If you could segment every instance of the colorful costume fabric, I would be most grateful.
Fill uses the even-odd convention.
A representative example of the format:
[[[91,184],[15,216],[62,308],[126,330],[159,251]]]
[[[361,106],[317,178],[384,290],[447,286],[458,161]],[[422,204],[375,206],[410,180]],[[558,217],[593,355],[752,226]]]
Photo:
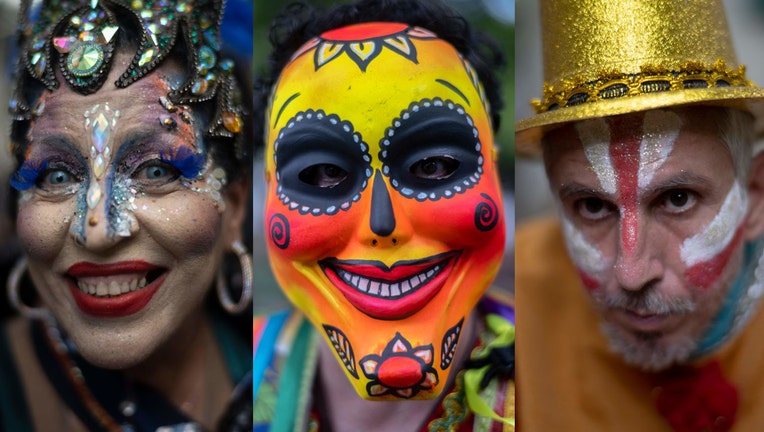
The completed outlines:
[[[745,328],[714,351],[683,367],[675,367],[660,373],[647,373],[626,365],[617,354],[610,352],[605,338],[599,330],[600,321],[587,296],[578,275],[567,254],[558,220],[532,222],[519,229],[516,238],[516,297],[523,310],[517,323],[522,341],[517,352],[519,367],[517,374],[519,428],[529,431],[627,431],[718,430],[745,431],[761,430],[764,424],[764,413],[758,404],[764,397],[764,370],[759,366],[764,350],[758,335],[764,326],[764,313],[759,309],[754,312]],[[672,427],[668,421],[683,423],[684,428]]]

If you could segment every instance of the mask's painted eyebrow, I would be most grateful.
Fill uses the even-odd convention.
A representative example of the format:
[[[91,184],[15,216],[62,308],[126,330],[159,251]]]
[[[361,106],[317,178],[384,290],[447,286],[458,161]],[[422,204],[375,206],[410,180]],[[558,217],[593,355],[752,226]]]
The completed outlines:
[[[468,106],[471,106],[470,102],[467,98],[462,91],[459,90],[456,86],[445,80],[441,79],[436,79],[435,81],[440,84],[451,90],[464,100]]]
[[[282,105],[278,111],[277,115],[275,119],[272,127],[275,127],[278,122],[280,117],[285,109],[288,105],[290,103],[295,99],[300,96],[300,95],[299,91],[289,97]]]

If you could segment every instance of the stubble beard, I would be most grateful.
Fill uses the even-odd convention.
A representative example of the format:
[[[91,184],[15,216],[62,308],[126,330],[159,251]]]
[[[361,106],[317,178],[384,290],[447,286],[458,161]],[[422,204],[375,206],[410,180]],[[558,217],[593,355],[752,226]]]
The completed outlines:
[[[683,334],[673,335],[662,332],[637,332],[628,330],[603,318],[601,329],[609,343],[610,350],[618,355],[628,364],[642,370],[654,372],[664,370],[674,365],[687,362],[699,344],[702,331],[697,334]],[[593,297],[598,308],[606,310],[621,309],[671,315],[691,315],[699,312],[696,303],[689,299],[668,297],[650,286],[636,292],[620,290],[617,294],[598,293]]]
[[[675,337],[669,342],[664,339],[668,337],[662,333],[634,333],[627,335],[623,329],[614,324],[604,321],[600,327],[608,341],[610,350],[619,355],[625,363],[645,371],[654,372],[665,370],[674,365],[687,362],[699,344],[699,337],[686,335]]]

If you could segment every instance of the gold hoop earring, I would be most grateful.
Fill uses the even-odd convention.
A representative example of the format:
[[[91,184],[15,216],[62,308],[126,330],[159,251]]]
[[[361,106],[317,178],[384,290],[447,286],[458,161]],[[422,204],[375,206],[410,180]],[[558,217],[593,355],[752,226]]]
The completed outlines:
[[[51,316],[48,310],[44,308],[35,308],[25,305],[21,300],[19,294],[19,287],[23,273],[27,270],[27,259],[22,256],[15,264],[10,273],[8,278],[6,287],[7,291],[7,295],[11,306],[19,312],[23,316],[30,319],[49,319]]]
[[[217,278],[216,289],[219,302],[224,309],[230,314],[238,314],[245,310],[251,301],[253,294],[253,260],[246,248],[239,240],[232,242],[231,248],[238,258],[242,269],[242,293],[237,303],[233,301],[222,273],[222,271],[218,271]]]

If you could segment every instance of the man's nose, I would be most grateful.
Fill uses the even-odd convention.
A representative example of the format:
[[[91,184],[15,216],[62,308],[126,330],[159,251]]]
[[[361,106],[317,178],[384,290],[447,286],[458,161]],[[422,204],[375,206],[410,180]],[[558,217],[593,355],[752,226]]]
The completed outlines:
[[[650,227],[645,217],[639,214],[633,214],[626,217],[622,215],[619,222],[619,235],[615,271],[616,278],[620,286],[624,289],[632,291],[637,291],[662,277],[663,267],[655,247],[665,247],[665,245],[656,245],[650,231]]]

